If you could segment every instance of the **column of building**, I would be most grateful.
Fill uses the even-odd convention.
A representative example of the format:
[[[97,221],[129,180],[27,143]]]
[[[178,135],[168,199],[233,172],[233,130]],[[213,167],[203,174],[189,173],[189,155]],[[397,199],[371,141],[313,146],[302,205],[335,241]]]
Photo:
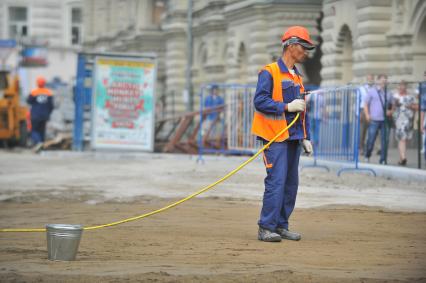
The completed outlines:
[[[185,79],[187,60],[187,36],[186,32],[187,28],[187,12],[186,1],[175,1],[172,6],[170,4],[163,27],[166,48],[165,55],[165,67],[166,81],[165,92],[168,97],[167,100],[175,103],[174,108],[175,111],[180,112],[184,111],[189,98],[184,94],[185,84]]]
[[[390,80],[396,81],[399,80],[404,79],[408,81],[414,77],[413,54],[413,39],[414,35],[412,31],[412,26],[409,25],[412,20],[413,10],[417,1],[404,1],[392,0],[391,15],[392,19],[390,23],[390,28],[387,34],[388,47],[390,51],[390,58],[389,63],[390,73]]]
[[[223,46],[222,42],[225,40],[224,33],[220,30],[212,30],[214,31],[209,31],[207,35],[207,39],[208,45],[207,44],[208,52],[207,63],[205,67],[205,71],[207,82],[211,83],[212,82],[223,82],[225,78],[224,72],[226,65],[222,57],[223,55]]]
[[[136,0],[136,8],[137,12],[136,23],[136,30],[140,30],[148,28],[152,26],[153,20],[153,1],[151,0]]]
[[[324,16],[322,24],[322,31],[321,35],[323,42],[322,46],[322,50],[323,54],[321,60],[322,65],[321,74],[322,79],[321,86],[333,86],[341,84],[341,71],[338,66],[340,66],[339,55],[337,51],[337,45],[336,47],[338,29],[335,25],[336,20],[336,8],[332,3],[328,2],[323,4],[323,14]]]
[[[266,48],[269,38],[268,36],[267,21],[264,14],[259,11],[251,20],[251,26],[250,31],[248,35],[249,40],[248,53],[248,59],[249,65],[247,75],[247,83],[256,83],[257,81],[259,71],[264,65],[269,64],[271,60]]]
[[[388,64],[391,58],[391,54],[386,35],[389,30],[391,19],[391,10],[390,1],[356,1],[356,18],[358,19],[357,28],[357,35],[355,39],[356,44],[354,50],[354,73],[356,81],[361,81],[365,75],[370,74],[368,73],[377,74],[382,73],[390,75],[394,72],[389,64]]]
[[[236,39],[236,29],[233,28],[228,26],[226,33],[226,56],[225,54],[226,67],[225,71],[226,77],[226,83],[236,83],[238,82],[239,72],[239,67],[237,63],[238,42]]]

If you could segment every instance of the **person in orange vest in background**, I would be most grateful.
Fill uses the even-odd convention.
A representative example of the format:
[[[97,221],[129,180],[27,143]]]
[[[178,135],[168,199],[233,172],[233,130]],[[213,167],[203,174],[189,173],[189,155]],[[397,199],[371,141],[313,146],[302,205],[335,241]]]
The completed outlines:
[[[298,187],[298,169],[301,147],[308,155],[314,151],[309,136],[309,120],[306,114],[305,98],[301,94],[305,93],[301,75],[294,63],[302,63],[306,58],[309,50],[313,50],[315,47],[306,28],[299,26],[291,26],[284,34],[282,38],[283,53],[281,58],[276,62],[267,65],[259,72],[257,86],[254,101],[255,110],[252,128],[252,133],[260,139],[264,145],[290,124],[299,112],[300,117],[295,124],[275,140],[264,152],[264,161],[267,175],[264,181],[265,189],[259,223],[258,239],[267,242],[279,242],[283,239],[300,241],[301,237],[299,233],[289,231],[289,218],[294,208]]]
[[[54,106],[53,101],[53,95],[51,91],[45,87],[46,81],[43,77],[38,77],[36,81],[38,87],[31,92],[27,99],[27,103],[31,106],[31,123],[32,127],[31,134],[31,138],[33,143],[36,147],[40,147],[45,139],[45,133],[46,125]]]

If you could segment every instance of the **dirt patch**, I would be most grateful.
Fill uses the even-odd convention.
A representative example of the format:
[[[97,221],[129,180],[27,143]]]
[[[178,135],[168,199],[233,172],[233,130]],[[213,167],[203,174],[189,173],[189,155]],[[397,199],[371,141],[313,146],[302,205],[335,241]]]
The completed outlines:
[[[426,282],[426,242],[424,236],[426,232],[426,214],[384,211],[380,209],[361,207],[332,207],[312,209],[296,209],[293,215],[291,228],[304,234],[301,242],[264,243],[257,240],[257,220],[260,207],[260,202],[217,198],[198,198],[166,212],[141,220],[119,226],[84,232],[76,262],[52,262],[47,260],[46,237],[44,233],[0,233],[0,282],[7,282]],[[169,199],[151,198],[142,198],[135,202],[109,202],[92,205],[76,201],[67,201],[23,202],[10,201],[1,203],[0,218],[1,226],[16,227],[42,227],[48,223],[76,223],[86,225],[102,224],[141,214],[158,208],[173,201]]]

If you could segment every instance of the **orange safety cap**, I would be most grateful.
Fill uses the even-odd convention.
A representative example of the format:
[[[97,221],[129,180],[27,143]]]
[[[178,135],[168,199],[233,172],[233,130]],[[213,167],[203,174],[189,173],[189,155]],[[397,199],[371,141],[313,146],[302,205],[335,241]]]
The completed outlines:
[[[37,81],[37,86],[41,88],[45,86],[46,82],[45,78],[40,76],[38,78],[37,76],[36,83]]]
[[[307,29],[301,26],[292,26],[288,28],[282,37],[282,42],[283,42],[293,37],[296,37],[305,41],[306,41],[312,45],[314,45],[310,37],[309,33]]]

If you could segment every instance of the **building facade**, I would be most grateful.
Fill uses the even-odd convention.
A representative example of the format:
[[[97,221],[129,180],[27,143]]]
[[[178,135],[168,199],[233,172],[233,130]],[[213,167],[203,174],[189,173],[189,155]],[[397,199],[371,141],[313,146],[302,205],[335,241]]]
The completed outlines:
[[[0,3],[0,39],[13,39],[17,41],[18,45],[10,54],[5,62],[8,68],[12,68],[18,71],[21,78],[21,83],[24,93],[28,93],[30,89],[35,86],[35,80],[37,76],[42,75],[49,81],[56,77],[66,82],[71,82],[76,74],[77,53],[81,48],[83,33],[82,10],[82,1],[78,0],[66,0],[62,1],[48,0],[2,0]],[[21,60],[20,52],[28,44],[42,45],[46,47],[46,56],[47,65],[34,67],[18,67]]]
[[[410,81],[422,79],[426,61],[426,1],[418,0],[250,0],[193,0],[191,32],[193,38],[192,55],[187,40],[188,30],[187,13],[189,0],[84,0],[84,47],[91,51],[112,51],[136,53],[155,52],[158,58],[158,96],[173,97],[181,110],[185,109],[185,75],[188,57],[192,56],[192,77],[193,91],[196,95],[202,84],[213,82],[226,83],[255,83],[259,69],[282,55],[280,38],[287,27],[294,25],[302,25],[308,28],[318,47],[304,64],[300,66],[306,84],[330,86],[362,82],[367,74],[388,74],[391,80],[405,79]]]
[[[192,58],[193,64],[191,69],[193,89],[196,99],[198,90],[202,84],[213,82],[226,83],[255,83],[259,69],[281,55],[280,39],[286,26],[302,24],[310,29],[315,40],[319,38],[318,20],[321,13],[321,2],[316,0],[292,1],[207,1],[195,0],[193,4],[193,23],[191,32],[193,37]],[[84,22],[85,34],[84,45],[87,50],[139,53],[154,52],[158,57],[158,95],[173,96],[179,110],[185,109],[185,75],[189,50],[187,43],[188,26],[187,22],[188,0],[163,1],[159,0],[130,0],[114,1],[84,0]],[[319,58],[312,58],[311,66],[319,72]],[[122,16],[118,17],[113,11],[120,11]],[[315,84],[320,82],[317,74]],[[313,64],[316,59],[318,64]]]
[[[361,82],[367,74],[387,74],[390,81],[398,81],[402,79],[409,81],[423,80],[423,73],[426,69],[426,1],[418,0],[359,0],[355,1],[345,0],[325,0],[322,9],[324,15],[321,36],[323,43],[321,48],[323,53],[321,58],[322,66],[321,75],[322,85],[338,85],[353,82]]]

